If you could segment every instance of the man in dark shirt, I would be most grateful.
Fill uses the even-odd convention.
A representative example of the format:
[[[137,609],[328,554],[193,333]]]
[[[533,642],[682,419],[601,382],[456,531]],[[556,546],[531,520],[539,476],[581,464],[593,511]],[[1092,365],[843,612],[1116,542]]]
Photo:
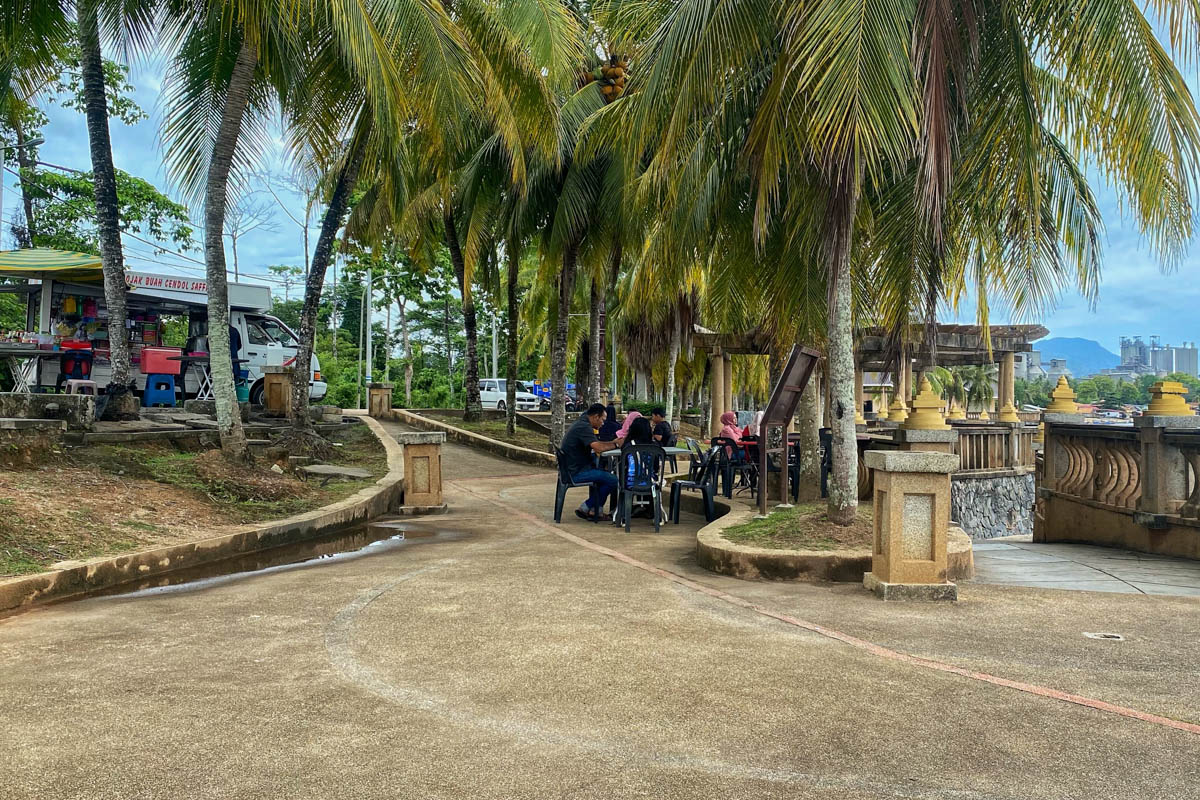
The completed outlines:
[[[651,419],[653,440],[661,446],[665,447],[670,446],[674,437],[673,430],[670,424],[666,419],[666,410],[662,407],[657,407],[652,410]]]
[[[593,455],[621,447],[621,441],[602,442],[597,439],[596,431],[604,422],[605,410],[601,404],[593,404],[567,431],[561,443],[566,471],[577,482],[591,482],[593,487],[588,499],[576,511],[576,515],[584,519],[599,518],[608,496],[617,486],[616,476],[595,466]]]

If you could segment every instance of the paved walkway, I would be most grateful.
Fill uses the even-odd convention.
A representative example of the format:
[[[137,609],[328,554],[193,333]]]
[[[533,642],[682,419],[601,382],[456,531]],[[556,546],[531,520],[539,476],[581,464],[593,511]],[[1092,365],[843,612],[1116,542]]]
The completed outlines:
[[[693,563],[695,518],[655,536],[646,521],[632,534],[574,519],[550,523],[554,475],[449,445],[444,455],[451,512],[433,523],[452,536],[421,538],[368,555],[129,597],[100,598],[48,608],[0,622],[0,795],[9,798],[630,798],[1007,798],[1172,799],[1200,797],[1200,679],[1196,633],[1200,599],[964,584],[959,604],[882,604],[858,586],[750,583],[707,573]],[[1123,642],[1088,639],[1088,631],[1119,631]]]
[[[1200,562],[1089,545],[1053,543],[1032,543],[1029,537],[1013,537],[974,543],[975,582],[1051,589],[1200,597]]]

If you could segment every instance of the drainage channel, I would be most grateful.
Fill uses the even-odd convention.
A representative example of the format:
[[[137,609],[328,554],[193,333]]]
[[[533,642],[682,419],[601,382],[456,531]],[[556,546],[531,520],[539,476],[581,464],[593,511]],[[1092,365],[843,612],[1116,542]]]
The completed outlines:
[[[202,590],[248,578],[290,570],[310,568],[393,552],[427,543],[461,540],[467,537],[465,533],[445,530],[427,523],[408,521],[388,520],[354,527],[309,540],[241,555],[140,580],[136,580],[66,598],[61,602],[106,597],[134,598]]]

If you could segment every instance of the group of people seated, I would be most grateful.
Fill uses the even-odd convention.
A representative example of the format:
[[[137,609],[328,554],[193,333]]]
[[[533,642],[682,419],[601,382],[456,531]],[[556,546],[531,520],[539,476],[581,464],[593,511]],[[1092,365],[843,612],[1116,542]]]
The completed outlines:
[[[561,449],[566,470],[576,483],[591,483],[593,487],[588,499],[575,510],[576,515],[585,520],[596,520],[601,516],[608,497],[618,486],[618,476],[598,466],[597,458],[601,453],[637,444],[654,444],[664,447],[674,445],[675,433],[667,420],[665,407],[654,407],[649,420],[637,411],[629,411],[618,425],[615,406],[596,403],[591,405],[568,429],[561,443]]]

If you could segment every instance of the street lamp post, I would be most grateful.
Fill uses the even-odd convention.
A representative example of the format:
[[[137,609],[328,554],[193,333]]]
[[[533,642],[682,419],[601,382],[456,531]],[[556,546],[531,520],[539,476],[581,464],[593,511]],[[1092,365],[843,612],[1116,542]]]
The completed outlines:
[[[39,146],[45,142],[44,138],[39,137],[20,144],[12,145],[0,146],[0,245],[2,245],[3,231],[3,202],[5,159],[5,152],[9,150],[14,150]]]

